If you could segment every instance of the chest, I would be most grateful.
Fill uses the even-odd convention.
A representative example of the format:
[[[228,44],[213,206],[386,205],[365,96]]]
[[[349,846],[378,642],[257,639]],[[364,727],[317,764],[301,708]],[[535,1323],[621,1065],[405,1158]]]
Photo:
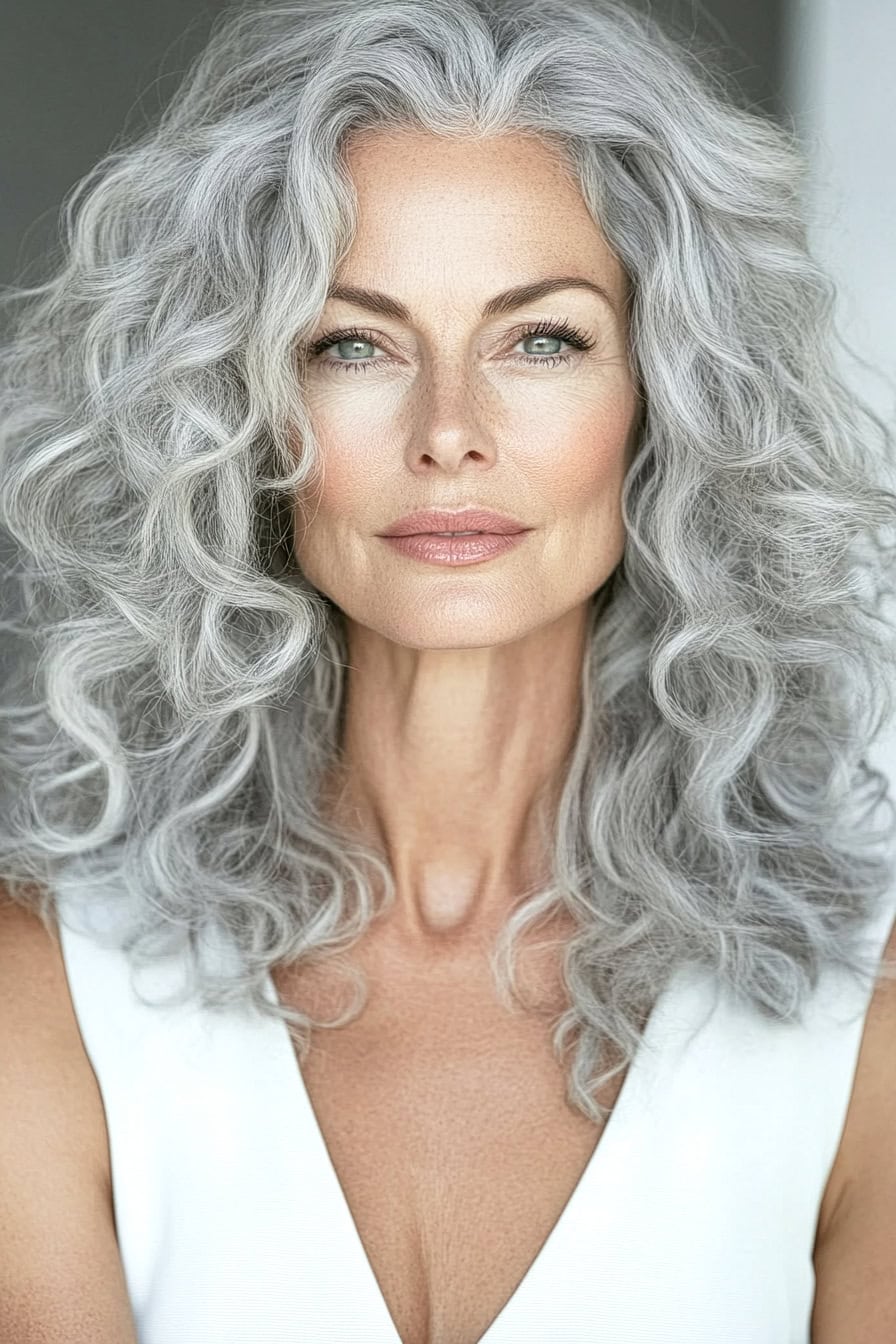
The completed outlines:
[[[408,983],[377,995],[375,985],[362,1017],[346,1027],[316,1031],[301,1070],[308,1097],[359,1238],[402,1344],[477,1344],[533,1266],[599,1144],[602,1129],[566,1102],[566,1072],[552,1053],[549,1020],[503,1008],[479,978],[459,981]],[[310,985],[294,982],[277,987],[281,997],[307,1008],[313,995]],[[625,1078],[618,1075],[597,1099],[611,1107]]]

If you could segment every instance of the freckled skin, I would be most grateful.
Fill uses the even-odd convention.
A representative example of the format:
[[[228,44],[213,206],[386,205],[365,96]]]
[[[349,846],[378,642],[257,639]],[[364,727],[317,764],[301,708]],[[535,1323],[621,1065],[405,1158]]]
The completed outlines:
[[[356,133],[345,159],[358,195],[357,235],[334,280],[385,292],[407,306],[414,320],[405,323],[342,300],[329,299],[309,341],[354,325],[375,337],[370,344],[330,346],[301,369],[308,409],[323,461],[323,483],[295,502],[295,556],[309,580],[346,613],[350,670],[338,815],[388,851],[400,897],[389,916],[392,933],[413,951],[460,945],[501,923],[522,885],[544,870],[531,822],[537,792],[556,789],[576,727],[587,602],[620,562],[625,538],[619,498],[635,444],[639,403],[627,357],[624,307],[628,281],[573,181],[544,143],[525,135],[459,143],[418,131]],[[473,503],[510,513],[534,530],[514,549],[482,564],[453,568],[424,564],[401,555],[377,536],[390,522],[419,507]],[[558,274],[584,276],[605,288],[614,306],[586,288],[563,288],[496,317],[481,318],[482,305],[502,289]],[[594,345],[580,352],[556,337],[527,339],[525,329],[554,318],[586,334]],[[363,372],[345,368],[353,359],[373,360]]]

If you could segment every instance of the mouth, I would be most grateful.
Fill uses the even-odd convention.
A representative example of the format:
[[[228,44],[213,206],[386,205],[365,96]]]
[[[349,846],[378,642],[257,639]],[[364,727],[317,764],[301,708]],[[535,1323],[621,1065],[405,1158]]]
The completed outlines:
[[[382,540],[402,555],[419,562],[447,566],[458,566],[479,564],[502,555],[521,543],[531,529],[523,529],[519,531],[502,533],[481,531],[414,533],[395,536],[383,536]]]

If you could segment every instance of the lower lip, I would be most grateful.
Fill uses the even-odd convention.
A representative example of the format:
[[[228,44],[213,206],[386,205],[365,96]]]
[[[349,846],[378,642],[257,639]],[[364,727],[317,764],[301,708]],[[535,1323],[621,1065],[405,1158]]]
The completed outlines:
[[[450,537],[433,534],[422,534],[382,537],[392,547],[408,557],[435,564],[452,565],[466,565],[489,559],[513,548],[527,533],[528,529],[515,534],[482,533],[477,535]]]

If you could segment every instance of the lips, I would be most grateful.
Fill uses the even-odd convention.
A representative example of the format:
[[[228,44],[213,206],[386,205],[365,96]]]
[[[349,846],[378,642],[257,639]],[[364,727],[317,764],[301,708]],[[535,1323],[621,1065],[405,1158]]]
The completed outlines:
[[[429,509],[415,512],[393,523],[379,535],[386,536],[438,535],[446,533],[467,532],[503,535],[510,535],[529,530],[521,521],[509,515],[484,508],[474,507],[457,512]]]
[[[385,536],[381,538],[388,546],[409,559],[437,566],[474,566],[495,558],[524,543],[524,539],[530,529],[524,529],[513,533],[476,532],[472,535],[443,535],[435,533],[410,534],[394,536]]]

